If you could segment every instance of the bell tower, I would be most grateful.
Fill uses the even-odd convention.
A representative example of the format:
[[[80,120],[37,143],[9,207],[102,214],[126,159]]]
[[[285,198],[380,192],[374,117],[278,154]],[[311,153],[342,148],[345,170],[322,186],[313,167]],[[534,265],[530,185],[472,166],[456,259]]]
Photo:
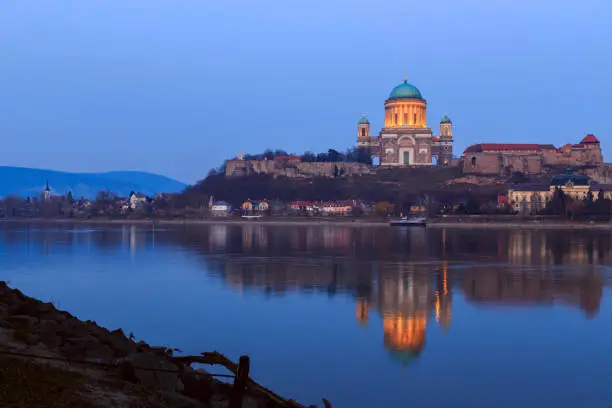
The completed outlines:
[[[358,123],[358,129],[357,142],[358,146],[362,146],[368,143],[370,136],[370,124],[365,114],[364,113]]]
[[[444,138],[451,138],[452,140],[452,122],[449,117],[445,115],[442,119],[440,123],[440,136]]]
[[[440,135],[434,143],[437,159],[438,165],[446,166],[451,164],[453,155],[453,145],[452,126],[452,122],[450,118],[446,115],[440,120]]]

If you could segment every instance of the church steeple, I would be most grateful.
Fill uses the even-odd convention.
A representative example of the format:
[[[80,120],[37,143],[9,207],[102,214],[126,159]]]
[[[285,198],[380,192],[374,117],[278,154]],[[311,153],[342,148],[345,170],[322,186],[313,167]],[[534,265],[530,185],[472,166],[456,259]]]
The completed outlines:
[[[51,189],[50,189],[48,180],[47,178],[45,188],[43,192],[43,200],[49,200],[51,195]]]

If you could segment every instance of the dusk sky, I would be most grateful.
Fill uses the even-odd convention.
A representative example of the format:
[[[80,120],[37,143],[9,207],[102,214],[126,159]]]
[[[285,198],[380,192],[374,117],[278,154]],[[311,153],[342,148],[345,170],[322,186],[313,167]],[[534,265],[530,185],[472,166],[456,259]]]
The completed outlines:
[[[0,164],[70,171],[142,170],[162,174],[190,183],[205,177],[209,169],[242,151],[254,153],[273,147],[295,152],[345,149],[355,144],[357,120],[366,112],[376,134],[382,125],[384,100],[405,74],[428,101],[428,122],[437,135],[440,117],[447,113],[454,122],[456,156],[469,144],[479,142],[577,143],[587,132],[599,136],[606,161],[612,159],[612,6],[611,0],[558,1],[548,0],[442,0],[408,1],[311,0],[209,1],[103,0],[69,1],[3,0],[0,9],[0,138]]]

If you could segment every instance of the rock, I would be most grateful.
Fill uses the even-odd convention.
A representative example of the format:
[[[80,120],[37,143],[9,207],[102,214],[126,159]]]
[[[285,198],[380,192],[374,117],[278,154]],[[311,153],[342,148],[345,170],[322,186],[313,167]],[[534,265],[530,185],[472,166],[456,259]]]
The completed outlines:
[[[57,321],[51,320],[42,320],[38,326],[37,331],[42,334],[57,334],[60,330],[60,326]]]
[[[40,338],[40,342],[46,346],[51,349],[55,349],[59,348],[62,344],[62,338],[52,333],[48,333],[42,334],[41,332]]]
[[[100,341],[104,344],[108,345],[118,355],[124,357],[136,351],[136,345],[131,342],[123,333],[120,329],[112,332],[106,332],[101,334]]]
[[[67,337],[63,337],[62,346],[60,349],[61,353],[70,358],[81,359],[87,358],[88,353],[90,349],[94,349],[102,345],[100,343],[96,338],[88,334],[81,337],[71,335]]]
[[[107,363],[113,361],[115,358],[115,354],[113,350],[107,345],[98,345],[86,348],[85,357],[86,359],[99,362],[103,362]]]
[[[94,322],[88,320],[85,324],[87,332],[91,335],[99,339],[100,339],[106,336],[109,332],[105,329],[99,326]]]
[[[161,357],[172,357],[173,351],[170,349],[166,347],[150,347],[150,351],[154,354]]]
[[[25,315],[15,315],[7,317],[5,320],[13,327],[16,328],[26,328],[34,326],[38,323],[38,319],[34,317]]]
[[[122,360],[121,365],[122,374],[126,377],[135,377],[139,383],[151,388],[164,391],[177,392],[181,392],[184,387],[179,377],[178,366],[163,358],[147,353],[137,353],[128,356]],[[154,371],[156,370],[165,370],[163,371]]]
[[[31,346],[38,344],[40,339],[39,338],[38,336],[32,333],[28,333],[25,337],[25,342],[29,345],[33,345]]]
[[[68,358],[73,359],[84,359],[87,351],[87,347],[80,344],[73,344],[67,343],[62,345],[60,349],[60,353]]]
[[[74,345],[93,346],[100,344],[97,338],[89,334],[87,334],[83,336],[69,336],[65,339],[65,343],[73,344]]]
[[[194,370],[190,367],[186,367],[180,378],[184,385],[183,395],[204,402],[208,402],[214,393],[215,389],[215,383],[211,376],[205,375]]]
[[[76,320],[67,318],[58,322],[59,324],[58,334],[64,337],[84,335],[87,334],[86,330],[80,329],[81,326]]]

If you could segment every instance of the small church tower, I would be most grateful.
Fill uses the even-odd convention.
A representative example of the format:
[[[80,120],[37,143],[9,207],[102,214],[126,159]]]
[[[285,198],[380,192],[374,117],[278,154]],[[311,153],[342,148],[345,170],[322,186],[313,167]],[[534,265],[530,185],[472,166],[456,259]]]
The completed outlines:
[[[51,195],[51,191],[49,186],[48,179],[46,182],[46,185],[42,195],[43,201],[47,201],[50,199]]]

